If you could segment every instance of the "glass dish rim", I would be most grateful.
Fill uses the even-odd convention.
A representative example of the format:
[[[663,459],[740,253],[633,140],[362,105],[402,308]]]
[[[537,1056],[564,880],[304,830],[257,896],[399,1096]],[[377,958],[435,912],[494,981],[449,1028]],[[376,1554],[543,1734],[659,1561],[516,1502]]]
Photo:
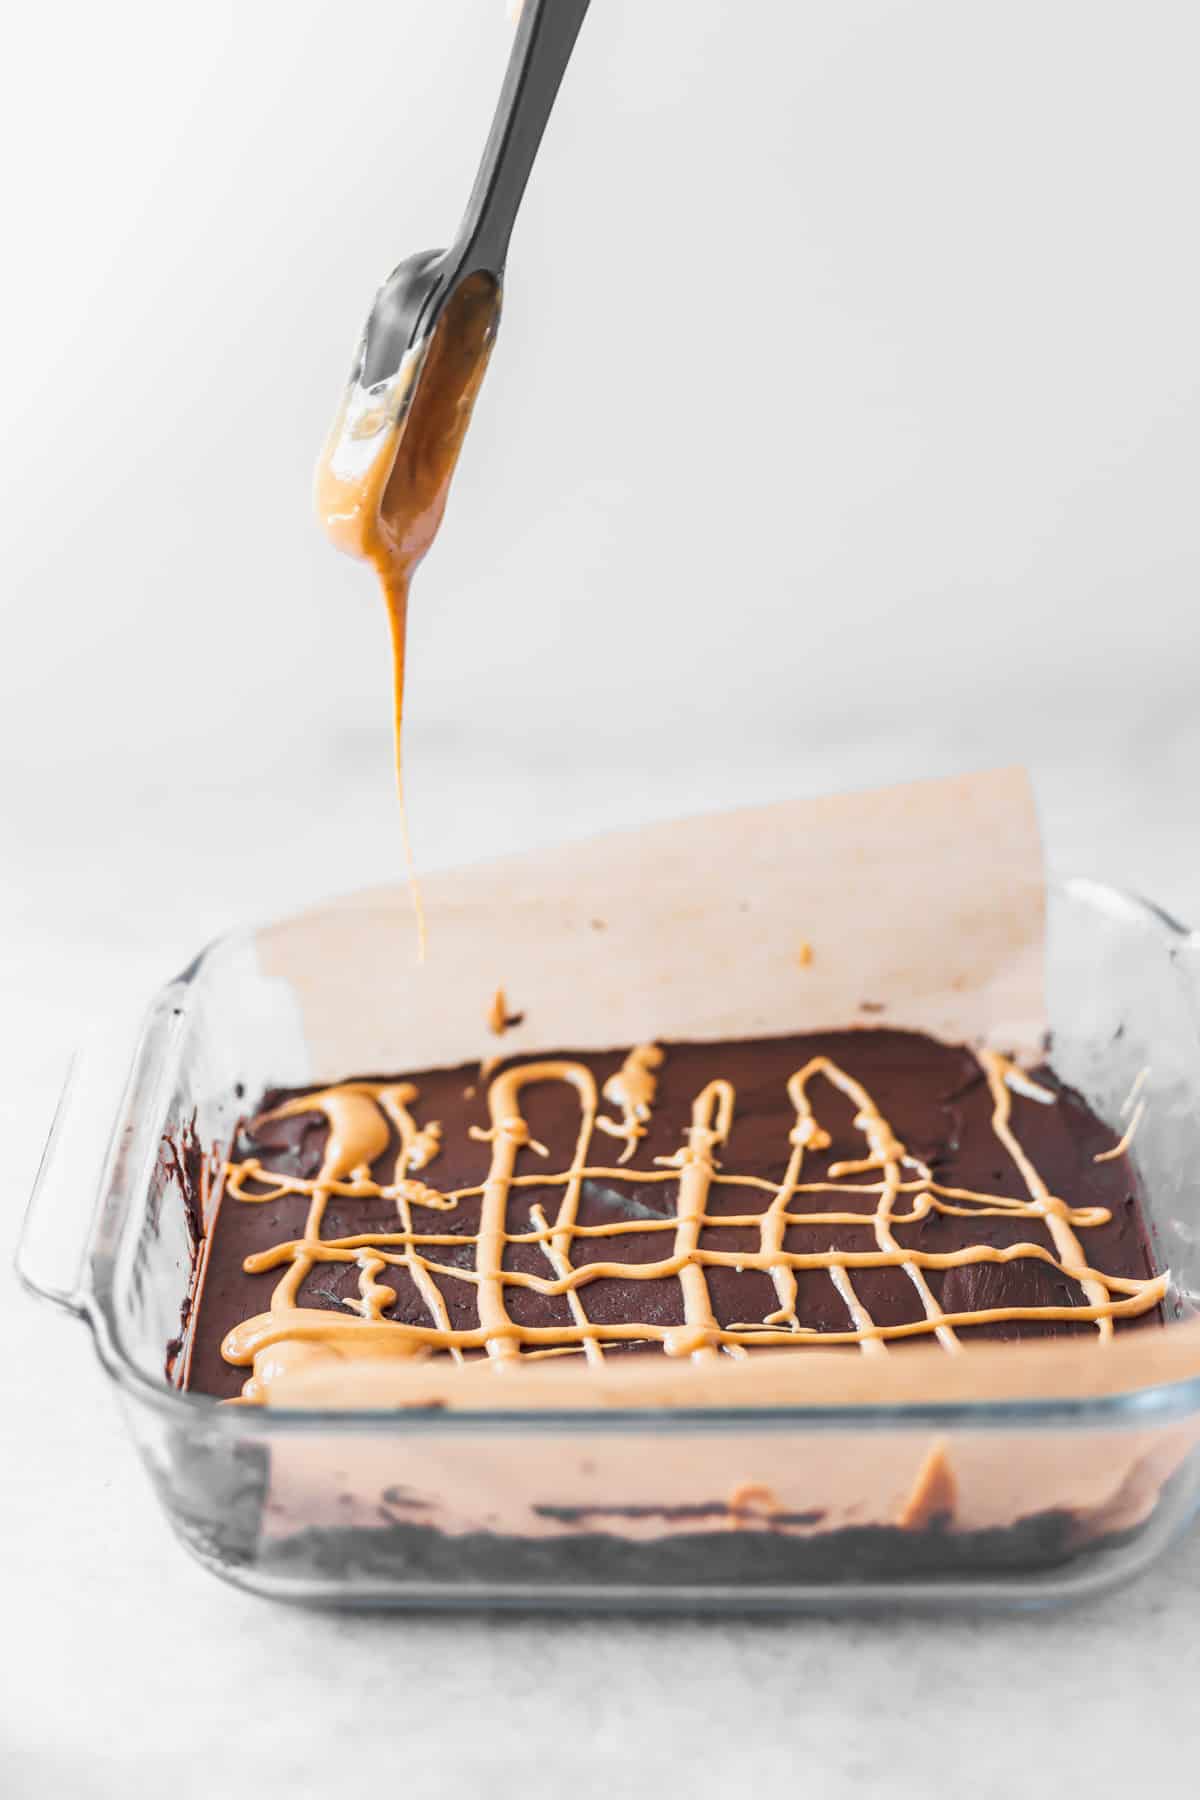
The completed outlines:
[[[59,1299],[88,1325],[101,1365],[120,1393],[178,1425],[233,1438],[329,1432],[355,1435],[402,1431],[453,1435],[616,1432],[836,1431],[850,1429],[919,1431],[1142,1427],[1190,1417],[1200,1412],[1200,1375],[1109,1394],[971,1400],[719,1407],[645,1406],[479,1410],[403,1406],[353,1409],[254,1407],[221,1403],[208,1396],[183,1392],[155,1379],[137,1365],[122,1344],[118,1320],[109,1303],[116,1253],[93,1242],[84,1258],[84,1283],[76,1302]],[[1186,948],[1200,957],[1200,936],[1159,905],[1132,892],[1088,877],[1048,877],[1045,888],[1079,898],[1118,921],[1153,929],[1170,954]],[[211,960],[233,942],[252,940],[259,927],[240,926],[208,943],[176,978],[156,991],[144,1015],[132,1060],[136,1073],[155,1021],[169,999],[174,1029],[155,1078],[154,1097],[158,1099],[182,1052],[184,1000]],[[131,1074],[112,1125],[114,1141],[126,1126],[135,1077]],[[117,1209],[122,1226],[146,1183],[132,1180]],[[92,1227],[113,1196],[102,1177]],[[46,1157],[56,1136],[52,1126]]]

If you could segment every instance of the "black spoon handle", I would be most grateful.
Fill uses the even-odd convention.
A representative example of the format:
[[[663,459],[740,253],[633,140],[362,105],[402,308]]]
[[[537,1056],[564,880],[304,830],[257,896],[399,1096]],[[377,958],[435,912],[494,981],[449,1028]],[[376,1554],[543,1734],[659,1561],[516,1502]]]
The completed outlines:
[[[458,237],[471,266],[499,273],[503,268],[513,225],[557,92],[588,8],[589,0],[525,0],[497,109]]]

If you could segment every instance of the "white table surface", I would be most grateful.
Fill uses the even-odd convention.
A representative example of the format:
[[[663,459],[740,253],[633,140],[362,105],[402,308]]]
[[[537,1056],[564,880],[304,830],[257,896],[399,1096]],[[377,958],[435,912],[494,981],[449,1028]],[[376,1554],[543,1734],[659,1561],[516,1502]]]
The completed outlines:
[[[222,826],[240,790],[229,767],[197,747],[153,761],[110,753],[30,778],[11,810],[0,919],[7,1005],[0,1125],[9,1160],[0,1226],[0,1377],[6,1422],[0,1483],[0,1791],[10,1800],[31,1796],[314,1795],[332,1788],[434,1797],[491,1793],[753,1794],[783,1780],[800,1795],[926,1797],[955,1785],[976,1798],[1122,1792],[1152,1780],[1185,1791],[1200,1749],[1195,1686],[1200,1533],[1131,1588],[1056,1616],[1006,1619],[595,1620],[312,1615],[238,1594],[199,1569],[169,1536],[81,1329],[34,1306],[8,1275],[9,1254],[66,1047],[84,1022],[129,1009],[214,932],[321,892],[321,871],[302,876],[294,838],[304,815],[339,816],[352,851],[338,886],[390,874],[395,858],[384,733],[372,731],[299,745],[248,747],[255,790],[275,794],[264,826],[274,851],[258,871],[220,856]],[[1178,830],[1195,813],[1188,780],[1200,733],[1153,719],[1103,753],[1043,735],[1036,772],[1053,863],[1142,887],[1182,913],[1200,917],[1200,867]],[[416,835],[427,863],[689,807],[694,795],[635,743],[567,771],[506,745],[451,751],[417,742],[411,755]],[[814,760],[746,744],[736,771],[714,753],[690,778],[717,804],[984,761],[963,737],[956,745],[836,746]],[[285,749],[307,776],[302,798],[277,779]],[[428,1707],[425,1684],[448,1697]]]
[[[369,292],[402,251],[446,241],[509,48],[502,0],[320,0],[174,7],[152,0],[10,8],[0,146],[15,169],[5,220],[24,278],[7,284],[0,478],[0,1112],[0,1800],[215,1796],[584,1794],[868,1796],[1095,1796],[1197,1786],[1200,1535],[1130,1590],[1056,1618],[977,1621],[658,1622],[320,1617],[249,1599],[208,1577],[170,1540],[81,1330],[32,1304],[10,1278],[11,1248],[68,1047],[88,1024],[130,1011],[217,932],[398,872],[377,615],[361,570],[319,546],[307,513],[310,476]],[[1185,1],[973,8],[954,0],[776,7],[613,0],[593,8],[522,212],[499,344],[412,621],[412,832],[426,866],[658,816],[1029,758],[1056,868],[1125,882],[1200,922],[1195,469],[1200,448],[1200,243],[1193,229],[1199,8]],[[721,246],[769,245],[758,311],[742,317]],[[235,807],[252,807],[263,853],[255,863],[223,853]],[[316,867],[300,835],[314,820],[331,857]]]

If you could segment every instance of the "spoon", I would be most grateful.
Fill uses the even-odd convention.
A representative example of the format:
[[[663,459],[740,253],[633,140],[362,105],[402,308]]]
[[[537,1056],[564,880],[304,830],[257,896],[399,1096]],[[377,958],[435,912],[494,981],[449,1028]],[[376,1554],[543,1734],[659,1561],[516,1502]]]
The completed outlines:
[[[330,535],[339,546],[379,564],[378,515],[393,462],[398,432],[417,396],[426,355],[451,298],[470,276],[491,281],[492,311],[487,349],[499,319],[504,267],[515,218],[564,73],[590,0],[526,0],[488,140],[458,233],[449,249],[422,251],[403,260],[380,287],[360,341],[343,404],[318,470],[318,506]]]
[[[425,920],[406,821],[401,750],[408,592],[413,572],[434,539],[499,320],[505,262],[513,224],[560,84],[590,0],[526,0],[490,134],[458,234],[448,250],[422,252],[403,261],[380,288],[363,334],[344,399],[317,468],[316,501],[327,532],[337,546],[374,564],[384,591],[392,643],[395,768],[403,846],[417,926],[418,960],[425,960]]]

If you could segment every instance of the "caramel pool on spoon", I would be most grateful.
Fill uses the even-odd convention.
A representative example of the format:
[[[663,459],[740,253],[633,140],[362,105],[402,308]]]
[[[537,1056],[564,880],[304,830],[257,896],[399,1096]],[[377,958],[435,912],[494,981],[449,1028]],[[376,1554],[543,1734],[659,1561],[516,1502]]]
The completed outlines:
[[[319,515],[335,545],[370,562],[379,576],[387,604],[393,648],[395,751],[404,851],[417,921],[419,954],[424,957],[425,925],[404,816],[402,742],[407,601],[412,575],[436,536],[459,455],[498,327],[506,256],[515,217],[565,69],[588,7],[588,0],[532,0],[523,11],[493,124],[459,232],[449,250],[419,253],[399,265],[380,289],[364,330],[346,393],[318,465],[315,496]]]

